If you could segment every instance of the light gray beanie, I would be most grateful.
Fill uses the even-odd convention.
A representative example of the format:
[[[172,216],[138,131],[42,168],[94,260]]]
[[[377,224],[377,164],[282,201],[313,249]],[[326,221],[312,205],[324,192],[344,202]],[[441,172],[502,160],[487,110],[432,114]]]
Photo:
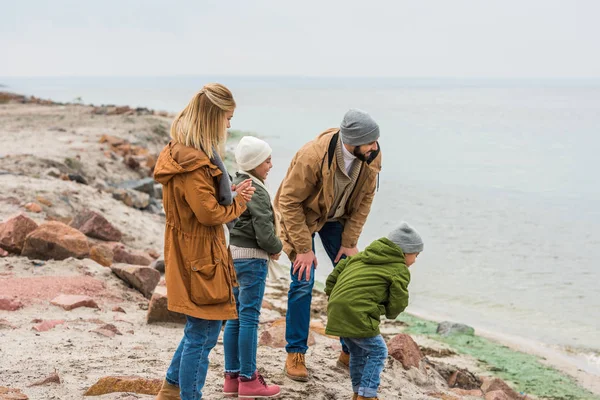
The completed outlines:
[[[357,109],[350,109],[344,116],[341,126],[341,135],[343,143],[353,146],[359,146],[371,143],[379,139],[380,135],[378,124],[374,120],[367,112]]]
[[[401,222],[398,228],[389,233],[388,239],[401,248],[405,254],[410,253],[419,253],[423,251],[423,242],[421,237],[417,231],[412,228],[409,224],[405,222]]]

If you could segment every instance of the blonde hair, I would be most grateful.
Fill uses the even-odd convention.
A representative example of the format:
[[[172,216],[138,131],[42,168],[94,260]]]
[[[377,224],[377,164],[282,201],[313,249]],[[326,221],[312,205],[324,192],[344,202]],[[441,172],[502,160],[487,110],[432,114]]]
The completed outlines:
[[[227,126],[224,113],[234,111],[236,104],[232,92],[220,83],[211,83],[206,85],[194,96],[186,107],[180,112],[172,123],[170,135],[173,141],[204,151],[211,160],[214,156],[214,150],[218,148],[225,139]]]

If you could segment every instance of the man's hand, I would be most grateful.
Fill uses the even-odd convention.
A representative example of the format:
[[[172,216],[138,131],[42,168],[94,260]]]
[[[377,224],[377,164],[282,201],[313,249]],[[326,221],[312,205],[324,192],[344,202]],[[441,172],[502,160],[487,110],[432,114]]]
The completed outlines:
[[[298,279],[301,280],[304,273],[305,275],[305,280],[309,282],[311,275],[311,267],[314,263],[314,268],[316,269],[318,264],[316,256],[314,251],[309,251],[311,252],[296,255],[296,257],[293,266],[293,274],[297,274],[295,273],[298,272]]]
[[[354,255],[358,253],[359,252],[358,247],[348,248],[344,247],[340,247],[340,249],[334,261],[334,263],[338,263],[342,257],[343,256],[349,257]]]

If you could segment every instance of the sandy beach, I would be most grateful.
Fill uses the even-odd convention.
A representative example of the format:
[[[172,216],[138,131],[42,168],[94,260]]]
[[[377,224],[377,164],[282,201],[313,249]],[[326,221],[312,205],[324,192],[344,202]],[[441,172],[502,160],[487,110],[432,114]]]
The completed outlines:
[[[22,214],[40,226],[50,222],[68,225],[84,211],[91,210],[102,216],[122,234],[119,240],[104,240],[87,235],[88,254],[79,258],[70,256],[62,260],[42,259],[8,252],[0,258],[0,336],[0,399],[82,399],[91,387],[104,377],[127,376],[143,379],[145,388],[152,388],[163,379],[172,355],[182,336],[182,324],[168,321],[163,310],[161,320],[148,324],[149,317],[165,293],[163,277],[145,271],[158,271],[163,247],[164,216],[161,212],[159,187],[140,183],[150,177],[156,155],[168,140],[170,115],[142,109],[28,102],[8,98],[0,107],[0,132],[2,139],[0,154],[0,223]],[[448,344],[426,335],[410,334],[420,352],[413,366],[406,360],[417,355],[406,340],[399,350],[407,358],[402,361],[390,356],[382,377],[379,399],[480,399],[523,398],[516,393],[501,389],[494,371],[472,356],[457,353]],[[326,300],[322,293],[315,292],[311,327],[314,343],[306,356],[312,379],[307,383],[294,382],[283,375],[285,351],[282,347],[288,278],[285,272],[269,281],[261,318],[258,368],[271,382],[282,385],[282,399],[351,399],[352,393],[348,372],[335,365],[340,348],[338,340],[324,335]],[[596,398],[589,391],[600,395],[600,378],[568,368],[560,359],[547,358],[545,362],[566,372],[583,387],[577,397],[557,396],[553,399]],[[213,353],[203,398],[220,400],[223,369],[223,348],[221,338]],[[96,307],[84,306],[68,310],[56,304],[60,294],[84,296],[94,301]],[[98,399],[153,399],[153,395],[132,387],[128,390],[98,395]],[[406,331],[406,323],[386,320],[381,327],[387,341]],[[109,266],[135,272],[142,282],[120,278]],[[522,343],[508,343],[520,351],[549,357],[537,349]],[[476,378],[480,386],[468,388],[459,376]],[[54,373],[61,381],[31,386]],[[443,377],[444,371],[451,371],[450,377]],[[539,398],[527,392],[527,399]],[[495,340],[501,337],[489,333]]]

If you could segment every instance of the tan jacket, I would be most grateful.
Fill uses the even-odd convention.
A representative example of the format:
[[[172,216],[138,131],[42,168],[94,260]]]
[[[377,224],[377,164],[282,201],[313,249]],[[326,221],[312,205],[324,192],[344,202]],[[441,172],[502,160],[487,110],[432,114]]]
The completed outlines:
[[[275,198],[275,206],[281,217],[281,221],[283,249],[290,259],[294,261],[296,254],[308,253],[312,248],[312,235],[323,227],[327,220],[334,198],[334,181],[335,171],[338,167],[335,149],[339,135],[339,127],[326,131],[300,149],[294,157]],[[342,246],[351,248],[356,246],[371,207],[377,184],[377,176],[381,169],[381,152],[371,163],[363,162],[357,182],[346,205],[346,212],[342,219],[344,226],[342,237]]]
[[[154,172],[155,179],[163,185],[163,198],[166,220],[164,258],[169,310],[208,320],[224,320],[237,318],[236,306],[232,288],[237,285],[236,277],[231,256],[225,240],[223,224],[240,216],[247,209],[243,196],[236,196],[231,206],[225,206],[218,204],[217,189],[222,172],[212,163],[204,152],[177,143],[169,143],[160,153]]]

